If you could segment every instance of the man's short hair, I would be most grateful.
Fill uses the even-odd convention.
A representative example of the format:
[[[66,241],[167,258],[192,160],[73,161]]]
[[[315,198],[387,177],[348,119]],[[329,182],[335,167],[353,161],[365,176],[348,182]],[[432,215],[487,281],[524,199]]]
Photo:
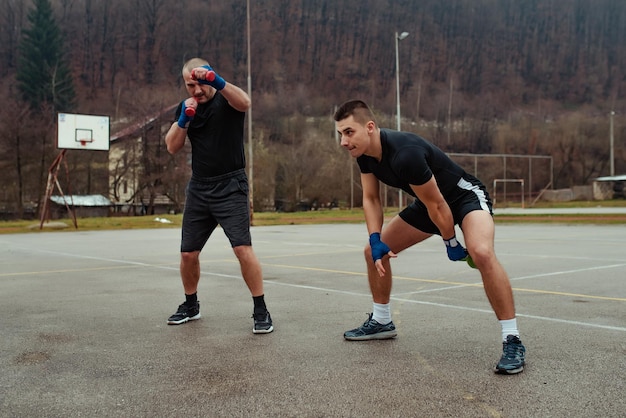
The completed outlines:
[[[190,72],[194,68],[200,67],[205,65],[209,65],[208,61],[205,60],[201,58],[192,58],[185,63],[182,69],[182,74],[186,71]]]
[[[371,121],[376,122],[373,112],[365,102],[361,100],[351,100],[344,103],[338,108],[334,114],[334,120],[338,122],[352,116],[357,123],[364,125]]]

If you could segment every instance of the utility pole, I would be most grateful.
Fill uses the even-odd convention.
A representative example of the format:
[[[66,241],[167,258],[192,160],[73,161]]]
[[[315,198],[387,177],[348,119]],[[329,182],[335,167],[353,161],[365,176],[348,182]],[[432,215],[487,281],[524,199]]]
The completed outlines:
[[[252,104],[248,110],[248,137],[249,171],[249,194],[251,217],[253,212],[254,184],[253,157],[252,130]],[[250,40],[251,36],[250,33],[250,1],[247,0],[247,85],[249,98],[252,99],[251,88],[251,48]]]
[[[610,114],[610,157],[609,155],[610,161],[610,176],[614,176],[615,174],[614,159],[614,125],[613,121],[614,119],[615,111],[611,111]]]
[[[400,94],[399,71],[399,46],[398,48],[399,41],[405,39],[410,34],[407,32],[403,32],[399,34],[395,31],[395,45],[396,67],[396,93],[397,101],[396,103],[397,107],[396,111],[397,121],[397,130],[400,131],[401,129],[401,123],[400,100]],[[399,201],[398,202],[399,211],[403,210],[402,209],[402,189],[399,189],[398,196]]]

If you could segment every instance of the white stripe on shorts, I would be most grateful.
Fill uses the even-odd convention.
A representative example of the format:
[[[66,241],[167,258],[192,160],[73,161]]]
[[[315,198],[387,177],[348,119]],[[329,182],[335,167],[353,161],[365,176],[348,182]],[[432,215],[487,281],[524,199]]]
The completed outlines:
[[[458,181],[457,186],[464,190],[470,191],[474,193],[477,197],[481,207],[484,211],[490,212],[489,207],[487,204],[487,199],[485,194],[483,190],[477,185],[475,185],[463,178]]]

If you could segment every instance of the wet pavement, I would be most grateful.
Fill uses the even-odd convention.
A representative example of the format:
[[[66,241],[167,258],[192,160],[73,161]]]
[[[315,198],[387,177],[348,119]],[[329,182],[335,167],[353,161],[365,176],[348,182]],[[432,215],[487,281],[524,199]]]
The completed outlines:
[[[527,370],[516,376],[495,375],[492,370],[501,353],[499,325],[485,297],[478,272],[461,263],[448,262],[443,244],[436,237],[403,252],[394,261],[393,318],[400,334],[393,341],[345,342],[342,332],[361,324],[372,309],[361,250],[368,237],[363,224],[321,225],[253,227],[253,243],[264,270],[266,299],[277,329],[269,335],[252,334],[252,300],[240,276],[239,266],[223,234],[218,230],[201,255],[202,275],[199,291],[202,319],[180,326],[167,326],[166,320],[184,299],[178,271],[179,230],[72,231],[0,235],[0,417],[495,417],[623,417],[626,406],[626,225],[498,224],[495,250],[512,279],[520,329],[527,352]]]

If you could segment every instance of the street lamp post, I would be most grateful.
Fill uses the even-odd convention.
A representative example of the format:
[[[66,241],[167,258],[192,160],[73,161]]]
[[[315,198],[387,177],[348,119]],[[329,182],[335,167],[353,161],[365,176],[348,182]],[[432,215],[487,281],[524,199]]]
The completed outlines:
[[[614,128],[613,121],[615,113],[615,111],[611,111],[610,114],[610,157],[609,155],[610,161],[610,176],[614,176],[615,174],[614,159]]]
[[[249,195],[251,216],[254,210],[253,206],[254,186],[253,157],[252,128],[252,106],[249,107],[247,116],[248,120],[248,132],[249,176]],[[247,14],[247,82],[248,94],[251,100],[251,72],[250,29],[250,1],[247,0],[246,8]]]
[[[407,32],[403,32],[399,34],[395,31],[395,47],[396,69],[396,102],[397,130],[400,131],[401,129],[400,97],[399,69],[399,41],[405,39],[410,34]],[[402,189],[400,189],[398,197],[399,199],[398,205],[401,212],[402,208]]]

